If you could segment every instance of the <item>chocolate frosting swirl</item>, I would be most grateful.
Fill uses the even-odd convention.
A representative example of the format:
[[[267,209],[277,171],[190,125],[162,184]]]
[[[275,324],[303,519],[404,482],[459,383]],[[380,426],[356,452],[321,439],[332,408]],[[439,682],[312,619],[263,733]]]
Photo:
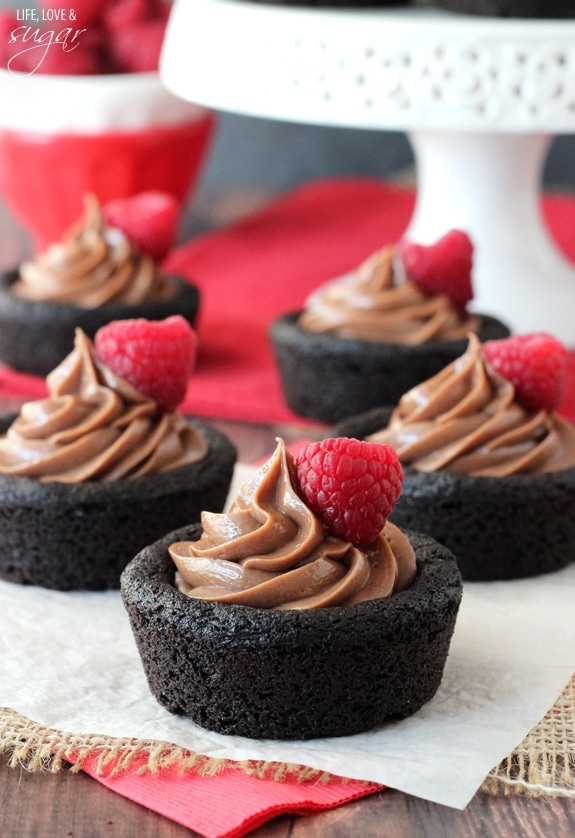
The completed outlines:
[[[479,327],[479,318],[460,312],[445,295],[431,297],[424,294],[406,274],[402,263],[393,246],[388,246],[373,254],[354,273],[321,286],[306,300],[305,309],[298,321],[301,327],[313,332],[326,332],[345,338],[410,345],[436,340],[455,340],[463,338],[471,331],[476,332]]]
[[[386,596],[410,586],[415,574],[415,556],[407,539],[400,530],[389,522],[375,541],[368,545],[356,546],[326,534],[320,521],[302,500],[294,487],[294,462],[281,439],[274,454],[239,490],[229,513],[202,513],[203,534],[198,541],[174,543],[169,550],[177,567],[176,584],[179,590],[191,597],[213,602],[240,604],[259,608],[288,609],[307,609],[343,605]]]
[[[12,286],[13,293],[27,300],[76,305],[82,308],[95,308],[111,302],[135,304],[148,300],[166,299],[173,295],[174,289],[166,278],[162,276],[152,258],[140,252],[119,229],[107,225],[97,199],[92,193],[85,197],[85,214],[67,233],[62,242],[51,245],[46,252],[20,266],[19,278]]]
[[[387,427],[367,438],[394,447],[402,463],[425,473],[443,470],[476,476],[505,476],[517,474],[532,474],[555,471],[575,467],[575,428],[559,416],[542,410],[536,413],[524,409],[515,399],[515,389],[512,383],[494,371],[483,355],[480,340],[471,334],[466,352],[438,374],[407,392],[393,412]]]
[[[127,382],[97,360],[93,344],[79,328],[76,332],[74,351],[47,377],[49,396],[41,400],[24,404],[19,415],[0,439],[0,473],[35,478],[44,482],[76,483],[94,480],[114,480],[139,477],[165,471],[201,460],[207,454],[207,443],[201,434],[189,425],[180,413],[160,414],[155,403],[140,393]]]

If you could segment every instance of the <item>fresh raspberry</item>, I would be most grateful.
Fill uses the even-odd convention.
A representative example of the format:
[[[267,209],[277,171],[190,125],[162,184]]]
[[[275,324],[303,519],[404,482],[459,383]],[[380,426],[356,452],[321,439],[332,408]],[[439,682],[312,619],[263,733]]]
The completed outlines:
[[[96,353],[100,361],[117,375],[122,377],[144,395],[154,400],[161,412],[170,412],[176,409],[185,396],[188,380],[194,368],[197,342],[196,333],[182,316],[174,315],[162,321],[152,321],[141,319],[114,321],[99,329],[95,337]]]
[[[372,542],[384,526],[400,495],[403,478],[403,471],[395,451],[391,446],[344,437],[327,439],[304,446],[296,458],[296,472],[303,498],[332,534],[352,543],[364,544]]]
[[[111,62],[108,52],[108,34],[104,26],[100,23],[95,23],[80,35],[82,49],[92,53],[97,64],[97,74],[101,75],[115,72],[116,68]]]
[[[53,26],[59,25],[63,28],[87,28],[99,19],[102,9],[102,0],[56,0],[38,0],[39,9],[44,15],[43,22]],[[49,13],[55,14],[57,18],[50,19]]]
[[[171,13],[171,0],[150,0],[152,7],[151,17],[154,19],[163,21],[166,25]]]
[[[150,190],[122,199],[116,199],[106,203],[103,209],[108,224],[123,231],[127,237],[143,251],[157,261],[161,261],[173,245],[177,232],[180,208],[178,202],[171,194],[158,190]]]
[[[428,295],[447,295],[458,308],[464,309],[473,296],[472,282],[471,278],[473,255],[473,246],[468,234],[454,228],[432,245],[423,245],[403,240],[398,245],[398,253],[410,278]]]
[[[21,40],[14,38],[14,42],[11,43],[13,31],[23,24],[17,20],[16,11],[6,9],[0,11],[0,66],[4,69],[10,69],[14,72],[30,72],[33,68],[30,57],[31,53],[27,48],[28,44],[24,45]]]
[[[52,44],[47,51],[40,44],[33,49],[24,47],[20,39],[10,44],[11,34],[14,29],[22,27],[14,11],[0,10],[0,67],[8,68],[15,72],[53,74],[84,75],[157,71],[166,26],[171,10],[170,0],[79,0],[37,0],[42,27],[51,29],[57,25],[61,28],[78,30],[77,42],[81,45],[72,51],[63,49],[60,44]]]
[[[39,49],[37,58],[39,62],[35,70],[38,74],[51,75],[95,75],[100,73],[100,62],[99,55],[84,41],[80,38],[76,46],[70,45],[64,49],[64,45],[53,43],[44,54]]]
[[[161,50],[165,32],[165,21],[157,19],[136,22],[124,27],[110,30],[110,50],[115,61],[123,72],[153,72],[158,70]]]
[[[562,343],[547,333],[531,333],[511,336],[505,339],[488,341],[483,345],[483,354],[495,371],[511,381],[515,388],[517,401],[527,409],[536,412],[540,410],[551,412],[556,409],[562,400],[567,364],[567,350]]]
[[[106,27],[110,29],[116,30],[153,18],[155,11],[155,5],[152,0],[117,0],[113,2],[103,11],[103,20]]]
[[[2,49],[9,40],[14,29],[22,25],[18,20],[15,12],[10,9],[0,9],[0,45]]]
[[[0,9],[0,67],[14,73],[31,74],[35,72],[46,51],[46,46],[28,39],[25,43],[22,39],[23,31],[30,27],[34,32],[38,27],[32,26],[27,22],[18,21],[15,11]]]

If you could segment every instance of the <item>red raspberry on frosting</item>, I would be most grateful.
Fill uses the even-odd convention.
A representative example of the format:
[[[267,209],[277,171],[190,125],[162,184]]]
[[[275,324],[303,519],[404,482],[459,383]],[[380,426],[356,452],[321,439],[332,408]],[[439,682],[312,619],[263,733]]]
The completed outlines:
[[[176,409],[185,396],[188,381],[195,364],[197,337],[189,323],[181,315],[175,315],[162,321],[152,321],[141,319],[114,321],[99,329],[95,337],[96,354],[100,361],[117,375],[123,378],[144,395],[154,400],[161,412],[170,412]]]
[[[400,495],[403,478],[403,471],[395,451],[391,446],[341,437],[327,439],[304,446],[296,460],[297,477],[302,495],[307,504],[318,516],[326,528],[334,535],[355,544],[366,544],[372,542],[382,530]]]
[[[473,254],[473,245],[468,235],[462,230],[452,229],[432,245],[424,245],[404,240],[398,244],[398,252],[408,275],[425,293],[435,296],[440,295],[448,296],[458,308],[464,309],[473,297],[473,291],[471,278]]]
[[[566,371],[567,351],[564,345],[551,335],[544,333],[532,333],[512,336],[506,339],[487,341],[483,346],[483,354],[495,371],[509,380],[515,387],[517,401],[527,409],[536,412],[540,410],[551,412],[557,408],[562,400]]]
[[[103,206],[104,214],[108,224],[119,229],[144,252],[148,254],[156,261],[161,261],[171,249],[176,237],[179,220],[180,207],[176,199],[169,193],[158,190],[149,190],[129,197],[112,200]]]

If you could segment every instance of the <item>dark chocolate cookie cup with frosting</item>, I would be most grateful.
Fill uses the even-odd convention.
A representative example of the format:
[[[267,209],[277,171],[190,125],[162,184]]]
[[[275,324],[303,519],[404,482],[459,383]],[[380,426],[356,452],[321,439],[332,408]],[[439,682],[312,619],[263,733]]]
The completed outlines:
[[[441,471],[429,473],[419,471],[404,465],[404,478],[401,496],[390,518],[397,526],[427,533],[450,549],[455,555],[464,581],[489,581],[518,579],[557,571],[575,559],[575,468],[541,474],[500,477],[479,477]],[[335,426],[334,434],[363,439],[388,425],[392,408],[377,408]]]
[[[303,329],[297,322],[301,312],[294,312],[276,319],[271,326],[270,335],[286,403],[296,414],[327,423],[337,422],[375,407],[395,403],[407,390],[440,371],[464,352],[467,344],[467,338],[449,341],[433,341],[413,346],[344,338],[329,334],[316,333]],[[510,334],[509,328],[497,319],[486,315],[479,315],[481,322],[479,333],[481,341],[504,338]]]
[[[408,533],[417,558],[417,576],[409,589],[387,597],[346,606],[307,610],[270,610],[191,599],[174,587],[175,568],[167,548],[176,541],[197,540],[201,534],[201,524],[172,533],[143,550],[123,571],[120,587],[150,688],[159,703],[175,714],[184,714],[203,727],[221,733],[261,739],[306,739],[353,734],[372,729],[388,719],[400,719],[413,713],[433,697],[441,681],[462,593],[461,577],[452,553],[428,537]]]
[[[133,479],[76,483],[41,482],[32,478],[0,475],[0,578],[14,583],[35,585],[60,590],[99,590],[119,588],[121,571],[139,550],[175,527],[198,521],[202,510],[221,511],[226,501],[236,460],[236,449],[225,435],[200,420],[190,419],[189,423],[202,433],[208,444],[208,454],[203,460],[157,474]],[[0,419],[0,433],[4,433],[15,417]]]
[[[112,302],[95,308],[85,308],[65,303],[33,302],[21,298],[12,292],[11,287],[18,278],[18,271],[14,270],[0,274],[0,361],[15,370],[44,377],[52,370],[69,354],[73,347],[75,329],[80,327],[91,340],[101,327],[114,320],[141,318],[152,320],[162,320],[173,315],[180,314],[194,327],[200,304],[200,293],[196,286],[179,277],[171,275],[167,278],[174,288],[174,294],[167,299],[147,301],[135,304],[117,303]]]

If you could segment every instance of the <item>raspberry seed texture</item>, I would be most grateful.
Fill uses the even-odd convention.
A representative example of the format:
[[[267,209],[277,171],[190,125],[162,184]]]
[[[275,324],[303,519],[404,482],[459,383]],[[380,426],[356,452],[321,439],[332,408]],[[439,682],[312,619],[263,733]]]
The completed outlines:
[[[517,399],[526,409],[536,412],[540,410],[554,411],[562,401],[567,361],[567,351],[564,345],[551,335],[544,333],[528,333],[530,334],[514,335],[506,339],[487,341],[483,346],[483,354],[495,371],[510,381],[514,385]]]
[[[167,254],[173,245],[176,237],[180,211],[179,204],[173,195],[160,190],[149,190],[124,198],[120,198],[109,201],[103,207],[106,220],[109,225],[119,229],[145,253],[149,254],[156,262],[160,262]]]
[[[161,412],[172,412],[181,403],[186,393],[188,381],[195,364],[197,337],[189,323],[181,315],[174,315],[162,321],[152,321],[141,319],[114,321],[99,329],[94,340],[97,358],[113,372],[127,381],[141,393],[156,402]]]
[[[356,544],[366,544],[372,542],[383,528],[401,493],[403,471],[395,450],[390,446],[344,437],[327,439],[304,446],[296,459],[296,471],[300,489],[305,502],[318,516],[326,528],[335,536]]]
[[[473,245],[467,233],[461,230],[452,229],[430,246],[404,240],[398,244],[398,251],[408,275],[424,292],[432,296],[444,295],[450,298],[454,305],[463,310],[473,298],[472,276]]]

